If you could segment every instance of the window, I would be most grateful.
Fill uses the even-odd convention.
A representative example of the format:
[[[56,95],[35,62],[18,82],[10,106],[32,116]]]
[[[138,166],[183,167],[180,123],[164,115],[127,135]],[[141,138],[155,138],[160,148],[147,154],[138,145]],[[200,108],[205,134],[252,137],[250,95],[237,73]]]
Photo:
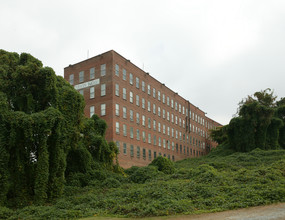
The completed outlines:
[[[142,98],[142,108],[145,109],[145,100],[146,99]]]
[[[163,123],[163,134],[165,134],[165,125]]]
[[[72,86],[74,83],[74,74],[70,74],[72,75],[69,75],[69,82]]]
[[[160,102],[161,98],[161,94],[159,90],[157,96],[158,94],[158,99]]]
[[[179,113],[181,113],[181,104],[179,104]]]
[[[157,155],[156,151],[154,151],[154,159],[156,159]]]
[[[181,128],[181,118],[179,118],[179,125]]]
[[[142,131],[142,139],[144,143],[146,141],[145,137],[145,133],[146,132]]]
[[[107,115],[106,114],[106,104],[101,104],[101,116]]]
[[[137,140],[140,140],[140,134],[139,129],[136,130],[137,134]]]
[[[169,113],[168,111],[167,113],[167,120],[169,121],[170,120]]]
[[[185,128],[185,120],[183,120],[183,128]]]
[[[119,76],[119,65],[117,64],[115,64],[115,75],[118,76]]]
[[[123,80],[126,80],[126,71],[127,70],[123,69]]]
[[[142,90],[144,93],[145,89],[145,83],[146,82],[142,81]]]
[[[123,88],[123,99],[127,100],[126,99],[126,88]]]
[[[84,89],[79,90],[79,92],[83,97],[84,95]]]
[[[146,116],[142,115],[142,125],[145,126],[145,117]]]
[[[126,107],[123,107],[123,118],[125,118],[126,120],[127,116],[127,111]]]
[[[158,132],[161,132],[161,125],[159,121],[158,124]]]
[[[101,76],[105,76],[106,74],[106,64],[102,64],[101,67]]]
[[[175,102],[175,109],[177,112],[177,102]]]
[[[133,74],[131,72],[129,76],[130,84],[133,85]]]
[[[123,124],[123,135],[126,136],[127,136],[127,128],[126,124]]]
[[[153,140],[153,144],[156,145],[156,135],[154,135]]]
[[[79,74],[79,83],[84,82],[84,71],[80,71]]]
[[[159,137],[158,140],[158,146],[161,146],[161,137]]]
[[[178,139],[178,131],[176,129],[176,139]]]
[[[175,147],[174,142],[172,142],[172,149],[174,152]]]
[[[153,104],[153,114],[156,114],[156,106],[157,105]]]
[[[174,123],[174,116],[175,115],[171,114],[171,122]]]
[[[95,78],[95,68],[93,67],[94,68],[90,68],[90,80]]]
[[[161,115],[161,111],[159,106],[158,108],[158,115],[160,118]]]
[[[133,145],[130,145],[130,156],[133,157],[134,155],[134,149]]]
[[[119,96],[119,84],[115,84],[115,95],[118,96]]]
[[[90,87],[90,99],[93,99],[95,96],[95,87]]]
[[[153,98],[157,97],[156,96],[156,90],[157,89],[153,88]]]
[[[148,95],[152,94],[151,93],[150,85],[146,86],[148,87]]]
[[[119,122],[116,122],[116,133],[119,134],[120,133],[119,126]]]
[[[133,127],[130,127],[130,138],[134,139],[133,138]]]
[[[148,118],[148,128],[151,128],[151,120],[152,119]]]
[[[172,98],[171,101],[171,108],[174,108],[174,102]]]
[[[139,114],[140,113],[136,113],[136,123],[139,124],[140,123]]]
[[[115,107],[115,112],[116,116],[119,116],[119,104],[116,104]]]
[[[151,150],[148,151],[149,160],[151,160],[152,156],[151,158]]]
[[[167,147],[170,151],[170,141],[167,140],[167,146],[169,147]]]
[[[101,84],[101,96],[105,96],[106,94],[106,84]]]
[[[119,154],[120,152],[120,144],[117,140],[116,145],[118,149]]]
[[[139,106],[140,105],[139,102],[139,95],[136,95],[136,105]]]
[[[133,121],[133,110],[130,110],[130,121]]]
[[[179,117],[175,116],[175,123],[177,126],[178,122],[178,118]]]
[[[150,102],[149,100],[148,102],[148,111],[150,112],[151,111]]]
[[[140,155],[140,148],[141,147],[137,146],[137,156],[139,159]]]
[[[146,150],[147,149],[143,148],[143,159],[147,158],[146,157]]]
[[[133,92],[130,91],[130,103],[133,103]]]
[[[165,118],[165,109],[163,109],[163,118]]]
[[[182,113],[184,116],[185,112],[185,107],[183,105],[182,109]]]
[[[139,79],[140,78],[136,77],[136,88],[139,88]]]
[[[153,120],[153,129],[155,132],[156,128],[156,122],[157,121]]]
[[[163,141],[163,148],[166,148],[166,142],[164,138]]]
[[[163,94],[162,97],[162,102],[165,103],[165,94]]]
[[[170,127],[167,127],[167,135],[170,136]]]
[[[172,138],[174,138],[174,129],[172,127]]]
[[[94,106],[90,106],[90,119],[94,114],[95,110]]]
[[[170,101],[168,96],[167,99],[167,104],[169,107],[170,103],[169,101]]]

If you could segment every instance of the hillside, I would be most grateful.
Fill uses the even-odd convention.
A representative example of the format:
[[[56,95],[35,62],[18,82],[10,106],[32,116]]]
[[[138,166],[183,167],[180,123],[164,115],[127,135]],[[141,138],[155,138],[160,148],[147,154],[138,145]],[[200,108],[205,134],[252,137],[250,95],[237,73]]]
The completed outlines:
[[[17,219],[37,219],[76,218],[92,216],[109,216],[132,217],[155,216],[213,212],[274,203],[279,202],[285,202],[285,150],[273,150],[267,151],[256,149],[248,153],[233,153],[223,147],[219,147],[214,151],[204,157],[179,161],[173,164],[175,169],[165,173],[158,170],[156,166],[140,167],[134,167],[125,171],[125,175],[98,171],[96,180],[88,180],[86,176],[75,175],[65,188],[64,196],[44,206],[36,206],[32,205],[15,211],[7,208],[0,208],[0,218]]]

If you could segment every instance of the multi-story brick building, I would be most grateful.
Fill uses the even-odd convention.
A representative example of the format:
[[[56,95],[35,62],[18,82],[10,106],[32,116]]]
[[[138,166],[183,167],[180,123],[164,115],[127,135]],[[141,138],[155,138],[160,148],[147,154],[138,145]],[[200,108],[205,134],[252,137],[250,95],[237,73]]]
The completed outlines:
[[[86,102],[85,115],[90,116],[96,114],[105,120],[108,126],[106,134],[106,140],[115,142],[119,148],[120,152],[118,157],[121,167],[129,167],[133,165],[142,166],[149,164],[155,158],[160,155],[176,160],[204,155],[212,148],[216,146],[216,143],[212,142],[209,136],[209,130],[221,125],[206,116],[204,112],[185,99],[151,76],[123,57],[115,51],[112,50],[102,54],[88,59],[73,65],[70,65],[64,69],[64,78],[80,92],[84,97]]]

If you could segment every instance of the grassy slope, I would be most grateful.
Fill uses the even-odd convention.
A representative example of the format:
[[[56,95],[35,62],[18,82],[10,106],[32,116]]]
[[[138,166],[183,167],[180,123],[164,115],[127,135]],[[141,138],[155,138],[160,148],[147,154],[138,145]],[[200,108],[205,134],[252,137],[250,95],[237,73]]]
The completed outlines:
[[[262,151],[257,149],[249,153],[237,153],[231,154],[226,150],[218,149],[205,157],[185,160],[176,162],[175,165],[176,169],[174,174],[167,175],[152,168],[140,168],[142,172],[137,176],[134,174],[136,169],[127,171],[132,178],[124,177],[116,175],[109,176],[104,182],[100,181],[94,181],[89,186],[83,187],[67,186],[64,197],[56,201],[53,205],[47,206],[32,206],[14,211],[4,208],[0,208],[0,218],[7,217],[14,219],[20,218],[37,219],[74,218],[90,216],[116,216],[135,217],[198,213],[219,211],[266,204],[277,202],[285,202],[285,150]],[[141,176],[145,176],[141,184],[131,182],[131,180],[141,180]]]

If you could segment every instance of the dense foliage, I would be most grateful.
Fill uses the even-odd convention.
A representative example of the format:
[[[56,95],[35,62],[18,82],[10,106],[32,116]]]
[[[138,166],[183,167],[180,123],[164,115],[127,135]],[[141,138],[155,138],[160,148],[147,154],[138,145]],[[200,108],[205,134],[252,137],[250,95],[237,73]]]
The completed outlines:
[[[233,118],[228,125],[222,127],[212,132],[212,138],[220,144],[229,144],[230,147],[236,151],[243,152],[247,152],[256,148],[265,149],[277,149],[281,148],[285,149],[285,98],[281,98],[278,102],[270,89],[268,89],[254,93],[254,96],[249,96],[239,104],[238,116]]]
[[[173,174],[166,174],[158,170],[157,166],[136,167],[126,170],[127,176],[106,172],[97,173],[98,179],[87,183],[84,187],[73,185],[66,186],[63,196],[51,205],[45,206],[31,206],[13,211],[6,208],[0,209],[0,218],[17,219],[68,219],[92,216],[108,216],[133,217],[156,216],[210,212],[241,208],[280,202],[285,202],[285,150],[264,150],[256,149],[248,153],[234,152],[219,146],[215,151],[204,157],[179,161],[174,164],[175,169]],[[146,177],[143,181],[138,181],[141,173]],[[152,174],[148,176],[146,171]]]
[[[0,205],[17,206],[22,206],[32,203],[42,204],[62,195],[66,179],[65,177],[75,173],[85,173],[94,171],[96,162],[110,168],[116,153],[116,146],[112,143],[108,144],[104,138],[107,123],[95,116],[90,119],[84,118],[83,110],[85,105],[83,97],[61,77],[55,75],[54,71],[48,67],[43,67],[42,62],[27,53],[18,54],[0,50],[0,189]]]

